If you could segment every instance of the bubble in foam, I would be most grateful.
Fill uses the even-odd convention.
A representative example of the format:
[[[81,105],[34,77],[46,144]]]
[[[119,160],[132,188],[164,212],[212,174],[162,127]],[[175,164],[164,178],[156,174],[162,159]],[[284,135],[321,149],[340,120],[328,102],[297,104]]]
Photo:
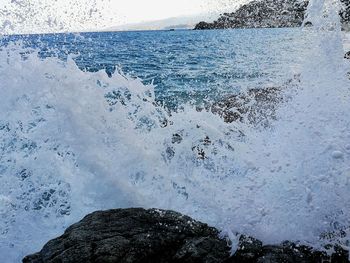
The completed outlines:
[[[343,152],[339,151],[335,151],[332,153],[332,157],[335,159],[342,159],[344,156]]]

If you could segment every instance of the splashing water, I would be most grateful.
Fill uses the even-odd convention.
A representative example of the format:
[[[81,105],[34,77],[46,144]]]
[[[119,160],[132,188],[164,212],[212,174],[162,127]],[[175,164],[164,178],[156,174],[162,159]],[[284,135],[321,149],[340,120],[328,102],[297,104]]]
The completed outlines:
[[[210,112],[197,110],[185,105],[181,111],[169,112],[157,105],[153,85],[145,86],[139,81],[116,73],[109,79],[104,72],[89,73],[80,71],[71,57],[65,63],[55,58],[39,59],[35,50],[23,50],[19,44],[12,44],[0,51],[0,114],[0,261],[19,261],[24,255],[38,250],[48,240],[58,235],[70,224],[78,220],[87,213],[99,209],[134,206],[155,207],[177,210],[228,231],[250,234],[265,241],[274,243],[286,240],[301,241],[319,248],[328,243],[349,245],[350,197],[349,193],[350,173],[350,88],[343,59],[338,12],[339,5],[335,0],[310,1],[307,18],[314,26],[305,30],[314,35],[312,39],[314,48],[305,59],[299,85],[282,90],[285,101],[276,111],[277,119],[268,127],[262,128],[246,122],[226,123],[217,115]]]

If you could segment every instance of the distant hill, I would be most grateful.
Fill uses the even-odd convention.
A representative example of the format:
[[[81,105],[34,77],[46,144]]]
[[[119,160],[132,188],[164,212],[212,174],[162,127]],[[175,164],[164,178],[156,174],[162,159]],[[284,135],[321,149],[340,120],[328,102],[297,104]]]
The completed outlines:
[[[186,16],[169,18],[160,20],[149,21],[137,23],[121,25],[104,29],[103,31],[119,31],[140,30],[157,30],[180,29],[193,29],[197,22],[203,19],[211,19],[212,22],[216,16],[220,15],[217,12],[214,17],[206,14],[200,15]]]
[[[218,19],[211,23],[209,23],[202,21],[195,26],[195,30],[210,29],[241,28],[265,28],[288,27],[297,27],[302,25],[305,13],[309,1],[291,0],[255,0],[238,8],[235,12],[222,14]],[[341,12],[342,21],[344,25],[349,24],[350,18],[350,0],[341,0],[346,9]]]

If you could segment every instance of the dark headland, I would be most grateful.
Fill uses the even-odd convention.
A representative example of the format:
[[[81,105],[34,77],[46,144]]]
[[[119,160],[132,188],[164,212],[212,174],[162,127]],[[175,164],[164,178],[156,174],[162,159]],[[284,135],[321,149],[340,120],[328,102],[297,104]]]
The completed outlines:
[[[194,30],[215,29],[244,28],[272,28],[295,27],[301,26],[304,20],[306,9],[307,9],[308,1],[298,0],[256,0],[243,5],[234,12],[221,14],[219,18],[213,22],[200,22],[195,26]],[[349,29],[350,15],[350,0],[341,0],[343,7],[340,13],[341,18],[344,29]]]

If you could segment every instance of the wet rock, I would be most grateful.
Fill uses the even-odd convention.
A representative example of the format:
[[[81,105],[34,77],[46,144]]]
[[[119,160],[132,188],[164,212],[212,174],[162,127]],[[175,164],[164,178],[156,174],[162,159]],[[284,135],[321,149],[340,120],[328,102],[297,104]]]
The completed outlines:
[[[88,215],[80,222],[69,227],[62,236],[48,242],[39,253],[27,257],[22,261],[26,263],[59,262],[73,263],[106,262],[220,262],[229,257],[229,248],[226,241],[218,238],[219,231],[176,212],[152,209],[148,210],[137,209],[122,209],[97,212]]]
[[[246,236],[242,235],[240,238],[239,242],[239,246],[237,251],[234,255],[231,260],[234,262],[255,262],[259,256],[260,255],[262,254],[263,248],[263,243],[260,241],[251,237]]]
[[[92,213],[79,222],[68,228],[63,235],[48,242],[41,251],[33,255],[28,256],[23,259],[23,263],[84,263],[130,263],[139,262],[160,263],[164,262],[185,263],[217,262],[230,263],[306,263],[310,262],[315,263],[327,262],[338,263],[348,262],[349,253],[340,247],[335,247],[333,255],[329,256],[324,252],[315,251],[309,247],[289,242],[285,242],[279,245],[265,245],[260,241],[251,237],[242,235],[239,240],[238,249],[234,255],[230,256],[230,248],[227,241],[219,238],[219,231],[207,225],[175,212],[155,209],[147,210],[139,208],[132,209],[119,209]]]
[[[263,126],[267,126],[270,120],[276,119],[275,113],[277,108],[279,104],[283,99],[281,92],[281,88],[277,88],[271,87],[272,88],[256,89],[251,89],[246,93],[228,96],[217,102],[212,105],[211,110],[213,113],[218,114],[223,118],[225,122],[231,123],[237,121],[246,121],[250,123],[258,124],[262,124]]]
[[[290,242],[285,242],[279,245],[269,245],[263,246],[260,241],[250,237],[245,236],[241,236],[238,251],[229,259],[224,262],[229,263],[327,263],[342,263],[349,262],[349,255],[347,251],[343,250],[337,250],[329,257],[325,252],[315,251],[310,247]]]
[[[350,59],[350,51],[348,51],[344,56],[344,58],[349,59]]]
[[[184,137],[180,134],[178,133],[174,133],[176,134],[173,134],[172,141],[173,144],[180,144],[182,142],[183,138]]]
[[[300,86],[300,75],[296,74],[294,77],[288,80],[280,86],[274,87],[263,87],[250,89],[245,92],[227,96],[222,98],[205,109],[211,111],[212,113],[220,115],[224,120],[226,122],[230,123],[238,121],[247,123],[263,127],[267,127],[277,118],[276,113],[277,109],[281,106],[281,104],[289,101],[298,89]]]

